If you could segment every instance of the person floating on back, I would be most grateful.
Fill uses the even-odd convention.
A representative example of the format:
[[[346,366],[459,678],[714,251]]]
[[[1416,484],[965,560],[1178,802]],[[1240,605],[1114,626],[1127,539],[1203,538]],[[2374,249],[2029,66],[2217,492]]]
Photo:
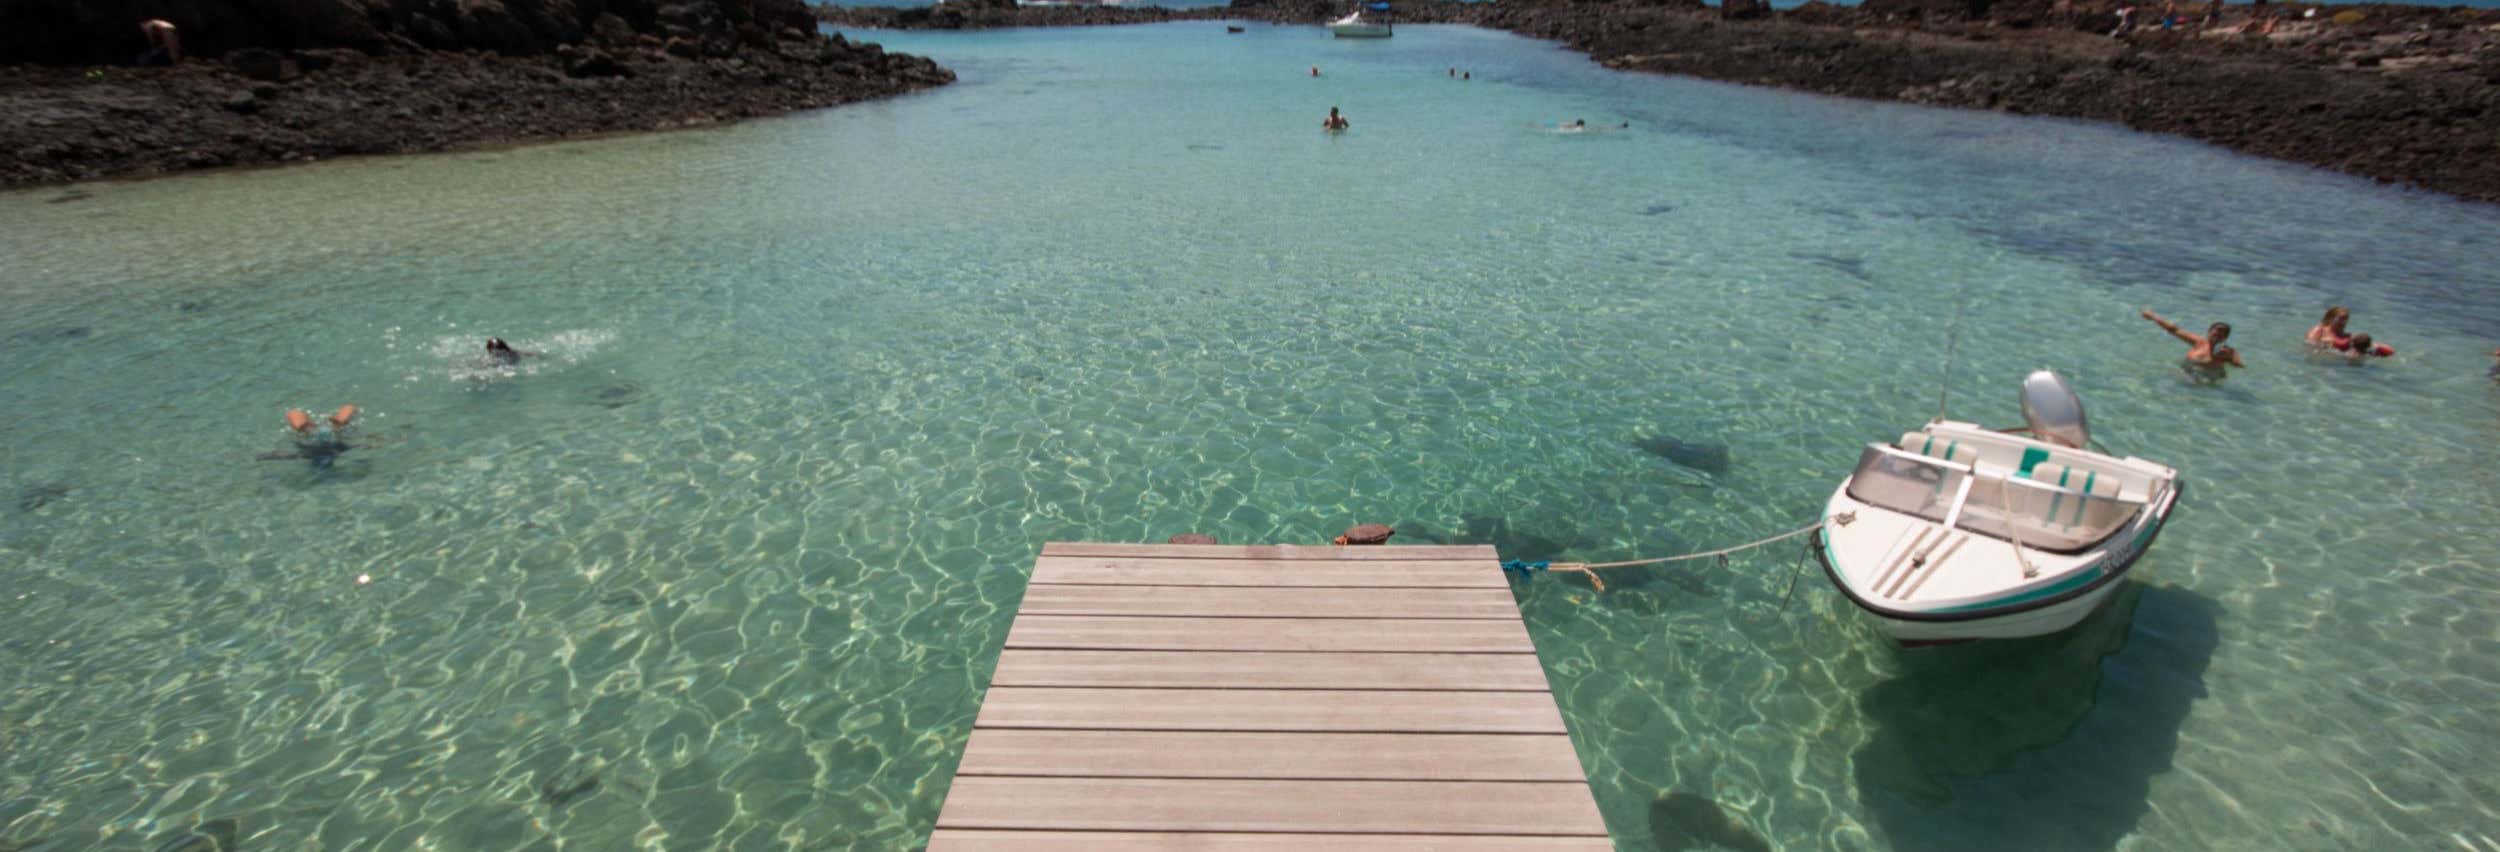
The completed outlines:
[[[2189,344],[2190,348],[2183,364],[2191,379],[2201,382],[2217,381],[2225,376],[2225,365],[2246,368],[2235,348],[2224,345],[2232,330],[2228,323],[2217,322],[2211,325],[2205,334],[2199,335],[2182,329],[2149,309],[2141,310],[2141,316],[2159,326],[2172,335]]]
[[[1323,122],[1323,129],[1332,132],[1347,130],[1350,125],[1347,119],[1340,114],[1338,107],[1332,106],[1327,117]]]

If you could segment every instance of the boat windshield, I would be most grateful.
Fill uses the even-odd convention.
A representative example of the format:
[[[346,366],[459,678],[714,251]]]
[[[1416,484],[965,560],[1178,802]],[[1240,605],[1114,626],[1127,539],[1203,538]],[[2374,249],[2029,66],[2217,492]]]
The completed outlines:
[[[2026,479],[1974,472],[1968,467],[1878,444],[1866,448],[1848,487],[1849,496],[1861,502],[1991,537],[2019,542],[2026,548],[2073,553],[2090,547],[2126,526],[2144,507],[2144,503],[2106,495],[2091,495]]]

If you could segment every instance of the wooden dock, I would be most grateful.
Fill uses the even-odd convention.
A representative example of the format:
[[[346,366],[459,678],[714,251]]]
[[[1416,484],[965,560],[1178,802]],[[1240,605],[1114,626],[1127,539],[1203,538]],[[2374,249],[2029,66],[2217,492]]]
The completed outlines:
[[[1606,850],[1612,847],[1527,633],[1491,546],[1327,547],[1050,543],[1043,548],[931,840],[931,850],[1288,849]]]

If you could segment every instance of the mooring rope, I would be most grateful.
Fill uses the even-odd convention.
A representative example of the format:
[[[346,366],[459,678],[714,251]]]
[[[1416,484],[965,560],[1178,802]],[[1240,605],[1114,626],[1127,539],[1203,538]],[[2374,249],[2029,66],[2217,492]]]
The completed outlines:
[[[1725,561],[1728,556],[1816,532],[1825,526],[1826,521],[1819,521],[1800,528],[1736,546],[1673,556],[1599,563],[1505,561],[1501,564],[1505,571],[1528,574],[1540,571],[1581,573],[1587,576],[1598,591],[1605,592],[1605,584],[1596,571],[1715,558]],[[1854,521],[1854,513],[1843,513],[1829,519],[1830,523],[1845,525]]]

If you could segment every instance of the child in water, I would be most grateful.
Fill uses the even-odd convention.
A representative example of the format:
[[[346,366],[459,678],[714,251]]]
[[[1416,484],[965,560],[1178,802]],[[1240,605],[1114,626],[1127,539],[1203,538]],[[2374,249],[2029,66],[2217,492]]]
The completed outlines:
[[[2345,354],[2350,363],[2359,363],[2369,358],[2381,358],[2392,357],[2396,351],[2389,345],[2375,342],[2369,333],[2358,333],[2335,344],[2334,349]]]

